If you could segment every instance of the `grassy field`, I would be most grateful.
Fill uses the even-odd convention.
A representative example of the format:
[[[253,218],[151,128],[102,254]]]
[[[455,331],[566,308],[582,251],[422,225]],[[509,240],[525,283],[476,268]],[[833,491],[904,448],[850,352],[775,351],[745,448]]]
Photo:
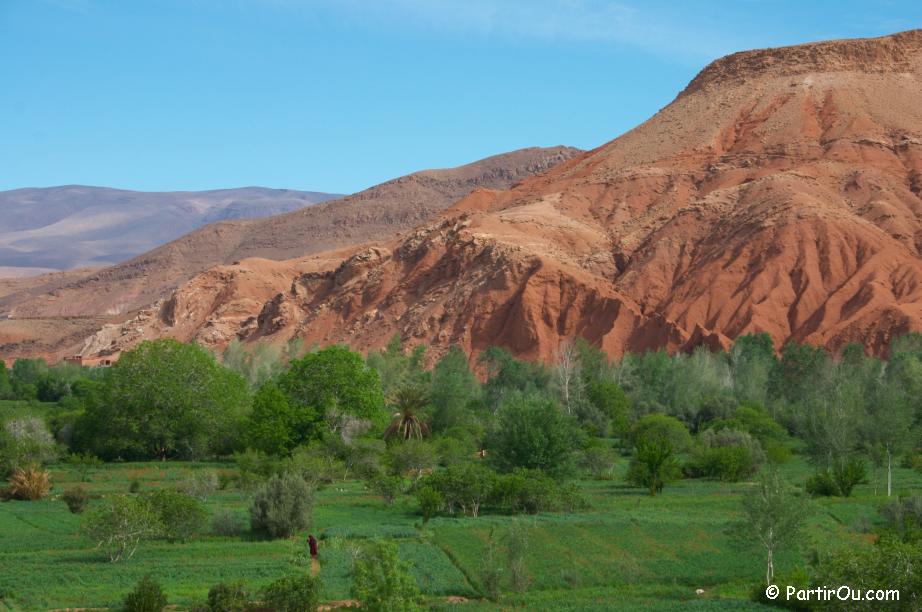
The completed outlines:
[[[761,553],[739,547],[724,532],[738,515],[740,495],[748,485],[692,480],[679,482],[654,499],[624,485],[620,474],[613,481],[584,481],[579,484],[592,507],[584,512],[520,517],[485,515],[478,518],[436,517],[422,530],[414,499],[405,496],[389,507],[366,491],[361,482],[349,481],[329,486],[318,493],[313,532],[321,537],[321,567],[325,600],[349,598],[349,570],[354,547],[366,538],[381,537],[397,540],[401,556],[412,563],[417,581],[435,609],[491,610],[517,608],[553,610],[734,610],[760,607],[747,601],[749,589],[764,573]],[[142,575],[151,574],[162,583],[171,603],[182,606],[203,598],[212,584],[241,578],[255,589],[292,569],[295,556],[303,552],[305,533],[293,540],[267,541],[253,538],[205,536],[191,543],[144,542],[132,561],[112,565],[79,534],[80,516],[70,514],[58,495],[77,481],[77,474],[66,465],[52,466],[54,485],[51,497],[39,502],[0,503],[0,610],[35,610],[116,606]],[[813,551],[826,552],[833,546],[865,545],[870,538],[864,532],[879,520],[877,506],[885,500],[868,485],[861,485],[850,499],[818,499],[800,550],[783,554],[777,566],[781,573],[802,566]],[[523,521],[531,537],[526,562],[533,581],[527,594],[505,593],[499,605],[480,599],[480,569],[490,528],[501,528],[514,520]],[[88,487],[96,495],[128,492],[130,481],[138,479],[142,490],[175,485],[195,468],[233,472],[231,464],[188,464],[172,462],[110,465],[91,472]],[[212,512],[221,506],[247,516],[248,493],[231,488],[213,494],[207,504]],[[896,493],[922,489],[922,475],[902,468],[895,473]],[[799,459],[783,468],[792,482],[802,482],[810,471]],[[441,596],[456,595],[471,599],[465,604],[447,604]]]

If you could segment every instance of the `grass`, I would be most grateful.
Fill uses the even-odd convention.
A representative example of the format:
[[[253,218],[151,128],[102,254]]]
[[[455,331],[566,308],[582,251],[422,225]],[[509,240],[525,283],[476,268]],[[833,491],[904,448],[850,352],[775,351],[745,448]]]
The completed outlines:
[[[318,492],[312,531],[321,538],[321,573],[326,601],[349,598],[351,561],[356,548],[372,537],[397,540],[401,557],[412,563],[414,576],[435,609],[494,610],[516,607],[552,610],[730,610],[758,608],[747,600],[749,589],[762,577],[763,561],[760,551],[740,547],[725,532],[738,517],[740,497],[749,485],[692,480],[676,483],[654,498],[624,485],[620,472],[613,481],[582,481],[579,486],[592,507],[584,512],[517,517],[486,515],[476,518],[436,517],[423,529],[413,499],[405,496],[388,506],[355,481],[337,483]],[[305,533],[291,540],[265,541],[246,534],[240,537],[205,536],[191,543],[144,542],[132,561],[112,565],[79,534],[80,516],[70,514],[58,495],[78,480],[77,472],[68,465],[52,466],[53,488],[51,498],[37,502],[7,502],[0,505],[0,610],[39,610],[70,607],[115,607],[141,577],[149,573],[162,583],[171,603],[186,606],[205,597],[208,588],[216,582],[243,579],[255,590],[283,574],[297,569],[292,560],[304,552]],[[850,499],[818,499],[799,550],[785,552],[777,562],[779,573],[802,567],[806,557],[824,553],[834,546],[865,545],[869,537],[860,531],[879,522],[878,506],[885,500],[871,485],[860,485]],[[528,593],[504,592],[498,605],[478,598],[486,541],[491,528],[502,529],[514,520],[524,522],[530,537],[525,562],[532,581]],[[171,463],[112,464],[90,471],[87,487],[96,496],[128,492],[131,480],[138,480],[141,490],[174,486],[195,469],[234,470],[230,464]],[[216,492],[207,503],[210,512],[227,507],[246,517],[250,495],[244,491],[231,489]],[[898,468],[895,473],[895,493],[922,490],[922,475]],[[798,459],[783,468],[788,480],[801,484],[810,473],[809,466]],[[451,595],[472,599],[464,605],[451,605],[442,598]]]

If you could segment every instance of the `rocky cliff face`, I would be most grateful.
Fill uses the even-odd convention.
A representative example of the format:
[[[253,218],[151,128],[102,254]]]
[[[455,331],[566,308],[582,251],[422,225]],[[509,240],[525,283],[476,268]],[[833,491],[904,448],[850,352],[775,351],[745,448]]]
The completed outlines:
[[[295,336],[322,343],[347,342],[361,350],[380,347],[395,332],[440,350],[455,342],[471,352],[499,343],[523,357],[549,359],[563,337],[584,336],[612,354],[663,347],[675,350],[702,344],[725,347],[739,334],[767,331],[779,345],[790,340],[838,348],[853,340],[880,352],[893,334],[922,329],[922,80],[922,30],[877,39],[838,41],[736,54],[712,63],[667,107],[632,132],[506,190],[478,189],[433,220],[389,242],[280,263],[258,273],[246,271],[265,263],[246,261],[206,272],[185,283],[144,329],[143,337],[169,335],[220,346],[231,338],[283,340]]]

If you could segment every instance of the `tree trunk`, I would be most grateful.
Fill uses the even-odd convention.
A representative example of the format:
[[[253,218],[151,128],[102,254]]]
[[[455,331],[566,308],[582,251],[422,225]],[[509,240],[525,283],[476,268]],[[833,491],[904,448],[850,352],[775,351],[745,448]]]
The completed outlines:
[[[892,458],[889,443],[887,446],[887,497],[889,498],[892,493]]]
[[[770,547],[768,550],[767,557],[766,581],[766,585],[771,585],[773,581],[774,576],[773,555],[773,551]]]

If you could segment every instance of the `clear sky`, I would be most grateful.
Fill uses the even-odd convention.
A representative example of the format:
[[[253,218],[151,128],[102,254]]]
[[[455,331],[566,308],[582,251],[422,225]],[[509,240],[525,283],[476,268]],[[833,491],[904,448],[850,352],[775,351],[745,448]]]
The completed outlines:
[[[616,137],[662,108],[708,61],[737,50],[832,38],[874,36],[922,26],[922,2],[750,0],[720,2],[639,0],[0,0],[0,189],[77,183],[147,190],[201,189],[253,185],[348,193],[418,169],[451,166],[525,146],[565,144],[590,148]]]

